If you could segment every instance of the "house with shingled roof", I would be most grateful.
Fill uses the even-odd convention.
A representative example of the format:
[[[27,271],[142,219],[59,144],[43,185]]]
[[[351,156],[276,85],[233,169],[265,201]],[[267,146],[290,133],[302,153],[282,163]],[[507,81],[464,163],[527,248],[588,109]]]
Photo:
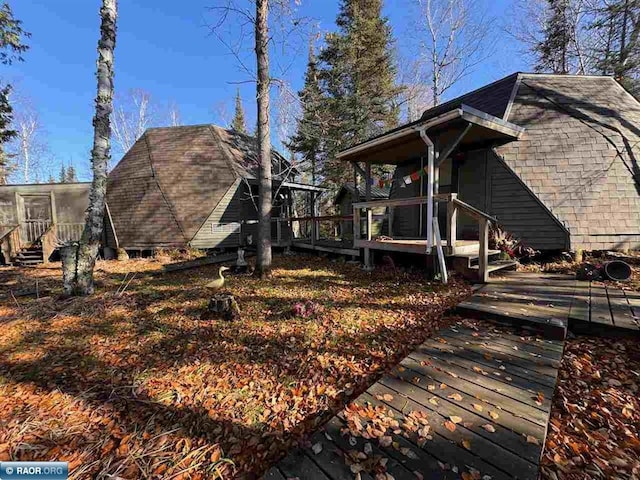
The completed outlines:
[[[151,250],[159,248],[187,248],[212,249],[231,248],[250,243],[256,236],[257,210],[257,146],[255,138],[213,125],[198,125],[148,129],[108,175],[107,204],[105,219],[105,246],[130,250]],[[317,196],[323,189],[295,182],[297,170],[274,149],[272,159],[274,178],[274,218],[285,218],[291,216],[292,197],[295,191]],[[274,230],[274,244],[288,245],[291,233],[288,223],[284,223]]]
[[[441,239],[444,252],[488,273],[492,267],[487,261],[487,224],[498,224],[533,248],[541,250],[569,250],[640,249],[640,103],[612,77],[515,73],[424,112],[421,118],[340,152],[338,158],[353,165],[365,186],[372,183],[371,166],[382,164],[396,166],[388,202],[375,201],[371,196],[353,206],[357,222],[366,210],[384,205],[390,209],[389,231],[382,240],[367,234],[366,227],[355,235],[354,246],[365,249],[365,259],[377,250],[434,254],[436,232]]]

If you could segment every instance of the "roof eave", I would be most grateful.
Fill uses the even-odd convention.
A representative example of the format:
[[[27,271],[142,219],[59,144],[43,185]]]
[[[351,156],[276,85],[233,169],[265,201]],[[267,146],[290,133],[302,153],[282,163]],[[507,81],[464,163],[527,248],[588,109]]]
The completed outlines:
[[[350,157],[364,151],[378,147],[392,141],[396,141],[416,133],[460,118],[469,123],[489,129],[506,136],[514,140],[518,139],[524,132],[524,128],[500,118],[496,117],[464,104],[458,107],[433,118],[417,121],[395,130],[340,152],[336,155],[336,159],[348,161]]]

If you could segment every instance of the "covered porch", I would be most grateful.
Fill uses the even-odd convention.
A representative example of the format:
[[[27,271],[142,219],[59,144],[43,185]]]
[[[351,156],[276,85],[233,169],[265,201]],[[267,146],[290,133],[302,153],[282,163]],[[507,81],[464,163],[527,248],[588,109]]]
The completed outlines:
[[[503,268],[497,261],[490,265],[490,256],[499,253],[489,251],[489,225],[498,221],[492,215],[472,203],[474,188],[487,181],[483,172],[474,172],[475,158],[480,152],[518,139],[523,132],[523,128],[465,105],[459,105],[434,116],[413,122],[343,151],[337,157],[353,166],[355,183],[360,179],[365,183],[365,199],[357,198],[353,200],[353,247],[363,250],[365,268],[373,268],[372,251],[401,252],[436,256],[441,279],[447,281],[447,257],[454,257],[448,263],[475,275],[481,282],[486,282],[491,269]],[[391,191],[389,200],[371,200],[371,185],[386,181],[391,182]],[[376,179],[375,168],[382,165],[396,167],[392,179]],[[374,229],[375,215],[381,208],[385,212],[382,229]]]

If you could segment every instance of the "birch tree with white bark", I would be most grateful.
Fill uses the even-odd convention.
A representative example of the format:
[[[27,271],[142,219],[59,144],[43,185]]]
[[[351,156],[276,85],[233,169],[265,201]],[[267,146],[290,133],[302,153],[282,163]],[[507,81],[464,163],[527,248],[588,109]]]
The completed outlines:
[[[97,94],[95,102],[95,114],[93,120],[94,131],[93,146],[91,153],[91,160],[93,176],[85,225],[80,241],[65,245],[61,250],[64,294],[69,295],[91,295],[95,290],[93,274],[103,230],[106,199],[107,175],[107,168],[111,153],[111,115],[113,110],[114,74],[114,53],[116,40],[117,0],[103,0],[100,12],[101,22],[98,46],[97,77]]]
[[[476,67],[492,55],[495,43],[494,34],[494,20],[488,15],[486,5],[480,0],[414,0],[413,6],[415,11],[412,16],[415,20],[417,45],[415,45],[420,64],[420,77],[430,86],[432,107],[440,104],[444,95],[461,80],[475,71]]]
[[[30,99],[17,90],[11,100],[14,116],[11,126],[15,133],[14,137],[7,146],[7,168],[10,180],[17,183],[37,183],[51,173],[52,159],[46,136],[46,132],[37,110]]]
[[[151,104],[151,94],[142,89],[132,89],[126,95],[116,98],[114,105],[114,109],[111,117],[113,132],[113,137],[115,145],[122,154],[126,153],[133,145],[155,121],[156,109]]]

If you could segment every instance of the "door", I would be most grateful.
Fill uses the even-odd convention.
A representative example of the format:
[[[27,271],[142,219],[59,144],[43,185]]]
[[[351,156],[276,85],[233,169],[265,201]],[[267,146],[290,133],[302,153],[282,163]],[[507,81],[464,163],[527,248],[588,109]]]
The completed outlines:
[[[51,201],[50,196],[22,196],[23,210],[23,222],[22,227],[23,239],[29,244],[36,242],[46,231],[52,223]]]
[[[458,168],[458,198],[483,212],[487,211],[486,192],[487,167],[486,150],[479,150],[466,153]],[[478,221],[461,211],[458,217],[458,238],[462,240],[476,240],[479,238]]]

